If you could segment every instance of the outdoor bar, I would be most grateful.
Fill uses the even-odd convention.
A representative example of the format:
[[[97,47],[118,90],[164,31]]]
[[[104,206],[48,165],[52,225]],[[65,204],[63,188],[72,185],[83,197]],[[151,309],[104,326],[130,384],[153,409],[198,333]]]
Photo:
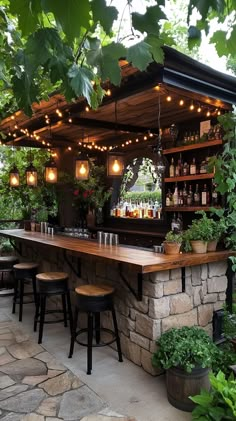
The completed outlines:
[[[49,148],[51,156],[45,167],[46,185],[54,186],[60,170],[62,174],[57,187],[59,213],[50,217],[53,189],[47,192],[46,217],[37,213],[42,203],[31,203],[31,221],[25,221],[21,229],[5,229],[0,231],[0,235],[9,239],[19,259],[38,263],[38,272],[60,272],[69,274],[69,288],[72,295],[77,286],[85,284],[106,284],[115,287],[115,305],[123,355],[149,373],[157,375],[160,371],[152,366],[151,358],[156,347],[155,341],[171,327],[202,326],[212,337],[213,333],[213,320],[217,312],[222,309],[225,301],[232,306],[233,279],[229,257],[234,254],[220,242],[215,251],[204,251],[197,255],[188,249],[173,254],[163,253],[163,243],[168,231],[181,235],[195,219],[201,218],[202,223],[210,222],[206,215],[214,207],[219,211],[224,205],[225,198],[218,193],[215,178],[215,168],[210,162],[220,155],[224,146],[223,129],[216,118],[231,111],[236,97],[235,78],[224,75],[165,46],[165,65],[151,63],[147,72],[141,72],[121,60],[122,82],[120,87],[112,87],[112,95],[107,95],[98,110],[89,109],[82,98],[69,105],[61,94],[57,94],[36,106],[32,119],[20,112],[17,116],[17,129],[8,135],[10,143],[33,148]],[[13,192],[19,184],[19,173],[14,166],[9,175]],[[32,189],[36,169],[30,164],[28,180]],[[105,314],[101,322],[104,327],[111,328],[111,317]],[[11,120],[10,116],[1,123],[0,128],[7,133]],[[106,168],[105,185],[98,174],[102,167]],[[218,223],[221,230],[213,240],[220,240],[223,235],[223,227]],[[199,238],[188,238],[186,244]],[[75,160],[75,150],[80,153]],[[195,211],[204,211],[199,216]],[[33,190],[29,190],[27,201]],[[206,245],[209,239],[203,239]]]

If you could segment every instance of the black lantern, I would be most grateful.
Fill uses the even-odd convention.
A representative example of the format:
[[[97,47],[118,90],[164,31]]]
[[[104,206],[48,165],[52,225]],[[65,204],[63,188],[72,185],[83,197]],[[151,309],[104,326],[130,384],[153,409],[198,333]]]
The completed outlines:
[[[19,172],[15,164],[11,170],[10,169],[9,178],[9,185],[12,187],[18,187],[20,183],[19,176]]]
[[[26,169],[26,182],[28,186],[35,187],[37,186],[37,171],[35,167],[33,166],[32,161],[29,166]]]
[[[52,157],[51,158],[45,165],[45,181],[52,184],[57,183],[58,173],[56,164]]]
[[[89,160],[87,156],[82,152],[76,160],[75,167],[75,178],[78,180],[88,180],[89,176],[90,168],[89,164]]]
[[[124,161],[123,154],[115,153],[110,153],[112,154],[108,154],[107,163],[107,175],[111,177],[120,177],[123,175],[124,167]]]

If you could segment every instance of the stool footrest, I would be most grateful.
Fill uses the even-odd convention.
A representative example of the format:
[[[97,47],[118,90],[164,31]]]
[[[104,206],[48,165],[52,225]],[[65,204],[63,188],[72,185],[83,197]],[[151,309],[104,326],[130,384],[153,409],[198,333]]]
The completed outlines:
[[[112,339],[109,341],[104,342],[104,341],[101,343],[92,344],[92,347],[101,347],[109,345],[115,342],[117,339],[115,332],[109,329],[100,327],[100,332],[102,332],[102,331],[110,334],[111,336],[112,334]],[[88,332],[88,328],[83,328],[85,329],[81,329],[78,331],[76,333],[75,341],[79,344],[83,346],[88,346],[88,343],[79,341],[77,338],[80,334],[86,333]],[[95,333],[95,330],[94,331]]]

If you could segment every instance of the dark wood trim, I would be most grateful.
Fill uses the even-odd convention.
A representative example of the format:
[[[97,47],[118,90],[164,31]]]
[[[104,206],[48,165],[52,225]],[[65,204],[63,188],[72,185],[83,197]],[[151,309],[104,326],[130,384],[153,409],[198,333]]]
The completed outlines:
[[[199,149],[216,146],[218,145],[222,145],[223,142],[222,139],[216,139],[218,140],[213,140],[200,143],[198,143],[187,145],[180,146],[167,149],[164,149],[163,152],[164,155],[178,153],[180,152],[192,150]]]
[[[169,177],[164,179],[165,184],[166,183],[169,183],[185,181],[201,180],[208,179],[213,179],[214,177],[214,173],[207,173],[205,174],[200,174],[183,176],[175,177]]]

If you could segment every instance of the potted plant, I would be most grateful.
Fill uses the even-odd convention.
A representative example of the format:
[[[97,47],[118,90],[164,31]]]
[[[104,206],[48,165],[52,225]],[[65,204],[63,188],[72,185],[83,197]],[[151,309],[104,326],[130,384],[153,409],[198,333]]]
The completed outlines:
[[[185,242],[190,243],[192,251],[195,253],[206,253],[207,249],[207,245],[208,241],[212,240],[213,233],[213,229],[211,220],[207,217],[205,212],[200,211],[199,214],[201,214],[201,218],[199,219],[194,219],[186,232],[184,236],[185,240]],[[185,249],[186,251],[186,247],[185,245]]]
[[[24,222],[24,228],[26,231],[30,231],[31,229],[31,209],[29,205],[22,208],[22,218]]]
[[[209,368],[211,367],[217,348],[206,332],[200,328],[195,326],[189,327],[185,326],[180,328],[173,328],[162,334],[162,336],[156,341],[157,349],[152,358],[152,362],[154,366],[164,368],[166,371],[167,396],[170,403],[177,408],[186,411],[191,411],[195,406],[188,396],[198,394],[202,388],[209,389]]]
[[[179,253],[182,241],[182,234],[171,230],[166,234],[165,239],[163,243],[164,249],[165,254],[169,254],[170,255]]]
[[[39,207],[36,211],[35,215],[36,225],[36,231],[40,232],[41,228],[41,222],[47,222],[48,220],[48,211],[46,207],[44,205],[43,207]]]
[[[215,251],[218,243],[219,241],[226,229],[225,218],[222,216],[219,220],[215,220],[211,218],[209,218],[212,228],[212,239],[209,240],[207,246],[207,250],[208,252]]]

